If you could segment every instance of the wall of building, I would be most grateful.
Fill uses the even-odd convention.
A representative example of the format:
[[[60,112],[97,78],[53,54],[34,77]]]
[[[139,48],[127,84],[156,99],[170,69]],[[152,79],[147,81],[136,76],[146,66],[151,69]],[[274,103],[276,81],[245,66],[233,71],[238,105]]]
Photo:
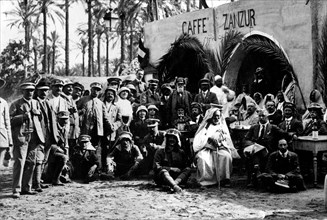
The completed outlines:
[[[150,23],[145,26],[145,46],[150,49],[150,62],[155,65],[160,57],[166,53],[170,46],[179,35],[186,32],[198,37],[203,44],[209,43],[214,47],[218,47],[225,33],[230,30],[237,30],[248,36],[254,33],[261,33],[272,40],[283,49],[291,64],[299,80],[300,87],[304,93],[304,98],[308,101],[310,91],[314,88],[313,75],[316,62],[316,45],[324,19],[327,14],[327,1],[321,0],[311,1],[307,6],[304,0],[244,0],[222,5],[213,9],[207,9],[189,13]],[[313,30],[315,22],[317,27],[316,37]]]

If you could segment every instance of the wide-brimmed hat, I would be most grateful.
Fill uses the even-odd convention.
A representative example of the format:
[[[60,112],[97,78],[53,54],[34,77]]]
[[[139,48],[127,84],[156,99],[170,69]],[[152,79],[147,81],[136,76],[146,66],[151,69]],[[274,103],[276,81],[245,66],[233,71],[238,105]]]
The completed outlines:
[[[131,142],[132,140],[133,135],[129,132],[127,131],[122,131],[119,136],[119,141],[123,140],[121,139],[125,139],[125,138],[130,140]]]
[[[141,112],[142,110],[146,112],[147,113],[148,113],[148,109],[145,107],[147,106],[141,105],[137,108],[136,114],[138,114],[140,110]]]
[[[4,79],[0,78],[0,89],[4,87],[5,86],[6,82]]]
[[[110,85],[113,81],[114,82],[118,84],[121,84],[119,83],[123,80],[121,78],[114,76],[110,77],[107,79],[107,81]]]
[[[157,125],[161,122],[160,121],[159,119],[151,118],[152,119],[148,119],[146,120],[147,126],[148,127],[152,127],[159,126]]]
[[[125,91],[129,93],[130,93],[130,89],[128,89],[128,88],[124,86],[125,87],[121,87],[118,91],[118,95],[120,95],[121,92]]]
[[[308,110],[314,110],[314,109],[318,110],[322,110],[323,109],[321,105],[318,103],[311,103],[308,108]]]
[[[153,84],[157,85],[159,82],[159,80],[157,79],[151,79],[147,82],[150,84],[148,85]]]
[[[154,109],[157,111],[159,111],[159,109],[154,105],[149,105],[147,109],[149,110]]]
[[[35,89],[35,84],[31,82],[25,82],[21,84],[20,83],[20,88],[23,90],[30,90],[28,89],[33,90]]]
[[[63,82],[64,82],[64,86],[72,85],[73,87],[74,83],[69,79],[64,79]]]

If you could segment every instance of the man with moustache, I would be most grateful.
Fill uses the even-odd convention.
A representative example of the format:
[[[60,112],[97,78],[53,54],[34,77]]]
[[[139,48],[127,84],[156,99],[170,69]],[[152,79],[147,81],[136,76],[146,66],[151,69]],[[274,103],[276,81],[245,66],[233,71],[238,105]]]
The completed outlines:
[[[42,145],[45,143],[45,139],[40,120],[42,117],[40,106],[36,100],[32,99],[36,84],[28,82],[20,85],[23,95],[24,96],[11,104],[9,112],[10,112],[13,141],[13,157],[14,161],[13,172],[13,197],[18,198],[22,195],[33,195],[37,192],[32,192],[32,182],[33,174],[36,162],[36,154],[38,145]]]
[[[209,90],[211,86],[210,82],[208,79],[204,78],[200,80],[199,85],[201,91],[195,96],[194,101],[200,103],[202,106],[202,110],[204,113],[211,107],[210,105],[211,103],[218,104],[218,100],[216,94],[212,92]]]

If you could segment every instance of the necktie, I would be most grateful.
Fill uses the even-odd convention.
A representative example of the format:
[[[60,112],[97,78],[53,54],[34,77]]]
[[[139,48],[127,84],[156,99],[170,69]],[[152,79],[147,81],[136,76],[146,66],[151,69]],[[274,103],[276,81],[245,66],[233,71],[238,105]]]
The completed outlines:
[[[265,131],[265,125],[261,125],[261,130],[259,139],[263,139]]]
[[[286,130],[287,132],[290,128],[290,121],[288,120],[286,120]]]

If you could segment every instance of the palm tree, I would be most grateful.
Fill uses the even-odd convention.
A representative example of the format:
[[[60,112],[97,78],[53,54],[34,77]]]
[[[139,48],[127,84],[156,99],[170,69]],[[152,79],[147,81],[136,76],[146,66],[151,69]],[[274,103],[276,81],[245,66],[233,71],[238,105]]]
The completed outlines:
[[[8,25],[10,28],[14,27],[14,26],[18,28],[18,29],[22,27],[24,28],[25,36],[25,47],[24,49],[26,54],[26,58],[29,62],[30,52],[30,47],[31,33],[38,28],[39,25],[38,22],[35,22],[36,17],[39,15],[40,11],[38,5],[32,0],[17,1],[18,5],[12,10],[4,13],[8,15],[12,16],[17,18],[12,19]],[[27,71],[25,71],[25,79],[27,76]]]
[[[52,31],[49,36],[48,39],[51,43],[51,56],[52,60],[51,65],[51,73],[54,74],[55,72],[55,68],[56,60],[55,60],[58,54],[56,53],[58,52],[57,49],[60,44],[61,46],[61,41],[60,41],[58,33],[56,31]]]
[[[44,49],[43,55],[44,53],[43,66],[43,70],[45,73],[48,68],[47,67],[48,54],[47,51],[47,17],[49,16],[53,23],[55,23],[55,18],[59,18],[58,19],[62,25],[64,21],[64,17],[62,9],[61,11],[61,6],[57,1],[53,0],[38,0],[39,5],[40,5],[43,18],[43,35],[44,45],[43,49]]]
[[[85,75],[85,55],[87,46],[87,42],[85,38],[83,36],[80,41],[81,42],[77,44],[78,48],[82,51],[82,71],[84,77]]]

